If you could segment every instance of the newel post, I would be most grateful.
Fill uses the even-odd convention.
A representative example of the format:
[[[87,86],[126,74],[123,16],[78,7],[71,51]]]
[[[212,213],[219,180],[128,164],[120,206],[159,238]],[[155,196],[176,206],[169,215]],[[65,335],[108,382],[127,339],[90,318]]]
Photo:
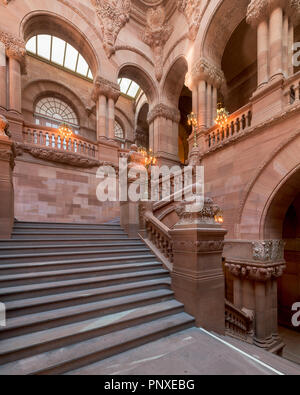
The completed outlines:
[[[8,126],[8,122],[4,116],[0,115],[0,239],[10,239],[13,227],[14,219],[14,200],[13,177],[14,160],[15,156],[14,145],[12,141],[7,134]]]
[[[131,195],[127,193],[127,201],[122,201],[120,206],[121,216],[121,225],[130,238],[134,238],[138,237],[140,228],[140,215],[139,210],[140,200],[136,201],[133,201],[130,199]],[[144,159],[141,153],[138,152],[138,147],[135,145],[131,145],[131,151],[128,157],[129,164],[128,165],[128,192],[133,187],[133,183],[137,183],[139,178],[141,174],[145,174]],[[139,184],[141,185],[136,184],[138,189],[146,188],[146,183],[145,185]]]
[[[234,303],[237,307],[246,309],[252,313],[255,319],[255,323],[254,344],[273,352],[279,353],[283,350],[284,344],[278,334],[278,326],[277,285],[278,279],[282,276],[286,266],[284,258],[284,241],[280,240],[258,240],[256,241],[240,241],[232,242],[226,249],[226,262],[225,267],[234,276]]]
[[[195,317],[197,326],[221,334],[225,334],[225,282],[224,273],[222,267],[222,255],[224,244],[224,238],[227,232],[220,225],[215,222],[215,216],[220,209],[213,204],[213,200],[206,198],[203,209],[195,213],[189,211],[189,204],[185,202],[178,208],[177,213],[180,219],[171,232],[173,243],[174,263],[172,277],[172,287],[175,292],[176,298],[184,304],[187,312]]]

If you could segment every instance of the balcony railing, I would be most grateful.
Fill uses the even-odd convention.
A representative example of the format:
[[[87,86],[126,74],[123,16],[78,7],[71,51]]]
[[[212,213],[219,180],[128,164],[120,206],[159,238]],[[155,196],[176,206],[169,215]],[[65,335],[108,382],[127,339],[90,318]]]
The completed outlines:
[[[300,72],[298,72],[287,80],[285,83],[284,90],[284,101],[285,107],[295,106],[300,104]]]
[[[252,123],[252,105],[248,104],[234,113],[229,117],[228,122],[226,126],[222,128],[218,127],[217,125],[207,131],[206,136],[206,143],[207,151],[221,144],[225,141],[233,138],[238,135],[242,132],[251,127]]]
[[[91,141],[79,136],[68,138],[64,138],[59,134],[57,130],[51,128],[37,127],[31,125],[27,126],[25,125],[23,129],[23,139],[24,143],[29,145],[66,152],[77,154],[83,156],[90,158],[97,158],[97,152],[98,148],[96,144]]]

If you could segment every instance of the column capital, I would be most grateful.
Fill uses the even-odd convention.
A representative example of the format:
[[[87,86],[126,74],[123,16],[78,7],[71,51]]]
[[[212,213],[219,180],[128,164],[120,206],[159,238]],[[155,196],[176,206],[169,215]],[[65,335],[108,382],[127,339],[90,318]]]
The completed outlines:
[[[299,20],[300,14],[300,6],[299,1],[295,0],[252,0],[248,7],[247,13],[247,17],[246,19],[249,24],[255,27],[261,22],[267,19],[271,12],[277,7],[281,7],[291,17],[293,21]]]
[[[191,72],[187,77],[187,83],[191,86],[195,85],[199,81],[203,80],[209,83],[219,89],[225,82],[225,77],[223,71],[217,67],[211,64],[205,58],[200,58],[194,65]]]
[[[148,123],[151,124],[156,118],[160,117],[171,120],[174,122],[179,123],[181,115],[178,109],[169,107],[163,104],[158,104],[149,112],[148,117]]]
[[[25,44],[24,40],[21,39],[11,34],[6,32],[0,31],[0,41],[4,44],[6,49],[6,53],[8,57],[16,59],[21,65],[24,69],[25,67],[25,59],[26,51]]]
[[[281,277],[286,267],[284,257],[284,249],[285,243],[281,240],[269,240],[265,241],[258,241],[248,242],[238,250],[244,249],[244,256],[234,257],[227,258],[225,266],[233,276],[254,281],[263,281],[263,282]],[[244,248],[247,243],[249,248]]]
[[[107,97],[109,99],[113,99],[115,103],[116,103],[120,95],[120,89],[119,85],[113,82],[107,80],[99,76],[95,78],[92,96],[92,98],[96,103],[100,95]]]

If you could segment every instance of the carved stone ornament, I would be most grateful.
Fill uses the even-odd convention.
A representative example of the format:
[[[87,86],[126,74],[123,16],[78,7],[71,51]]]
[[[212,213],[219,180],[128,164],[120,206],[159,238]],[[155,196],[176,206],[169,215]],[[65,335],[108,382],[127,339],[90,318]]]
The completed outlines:
[[[240,278],[248,279],[254,281],[266,281],[278,278],[282,276],[285,269],[286,269],[286,265],[282,263],[271,265],[252,265],[236,263],[230,263],[225,263],[225,266],[233,276]]]
[[[283,261],[284,259],[284,252],[285,242],[281,240],[270,240],[268,241],[257,241],[252,243],[253,249],[253,259],[257,261],[265,262],[270,261],[274,262],[279,261]]]
[[[189,80],[190,84],[196,83],[197,81],[204,80],[219,89],[223,85],[225,84],[225,77],[223,71],[219,69],[215,66],[210,64],[206,59],[200,58],[193,68],[191,74],[187,77],[187,81]]]
[[[255,27],[262,21],[267,19],[273,9],[279,6],[283,8],[288,14],[292,19],[295,22],[299,21],[300,15],[300,4],[299,0],[252,0],[248,7],[247,14],[247,23],[248,23]]]
[[[1,31],[0,32],[0,42],[1,42],[5,45],[7,56],[11,57],[19,61],[22,66],[25,67],[25,59],[26,51],[25,44],[24,40],[22,40],[12,35],[12,34]]]
[[[202,241],[185,240],[183,241],[175,241],[173,245],[174,252],[175,250],[179,251],[202,252],[218,252],[223,250],[224,246],[224,241],[220,240]]]
[[[104,96],[108,98],[112,98],[116,103],[120,95],[120,89],[119,85],[104,79],[102,77],[98,76],[95,80],[92,94],[92,98],[96,103],[97,101],[99,96],[103,95]]]
[[[120,31],[126,24],[130,20],[131,4],[131,0],[91,0],[96,9],[97,14],[99,19],[102,32],[103,36],[103,45],[107,55],[110,58],[115,52],[115,45],[118,35]]]
[[[166,17],[165,10],[163,6],[159,6],[155,8],[149,8],[147,12],[147,24],[146,29],[143,35],[143,41],[152,48],[153,54],[154,54],[155,72],[157,80],[160,81],[162,77],[163,73],[163,49],[166,43],[170,37],[172,33],[174,28],[166,23]]]
[[[204,198],[204,204],[199,204],[199,210],[194,204],[193,211],[190,210],[190,206],[194,203],[190,202],[183,202],[177,206],[175,210],[179,218],[178,225],[193,224],[197,224],[201,225],[206,224],[217,225],[215,221],[215,217],[220,210],[218,206],[214,204],[212,199],[208,198]]]
[[[163,104],[157,104],[148,115],[148,116],[147,120],[150,125],[156,118],[160,117],[171,120],[175,122],[179,123],[180,119],[180,113],[177,109],[169,107]]]
[[[208,4],[208,0],[177,0],[177,7],[179,11],[184,14],[187,20],[189,27],[189,36],[190,40],[195,41],[205,9],[207,8],[204,6]]]

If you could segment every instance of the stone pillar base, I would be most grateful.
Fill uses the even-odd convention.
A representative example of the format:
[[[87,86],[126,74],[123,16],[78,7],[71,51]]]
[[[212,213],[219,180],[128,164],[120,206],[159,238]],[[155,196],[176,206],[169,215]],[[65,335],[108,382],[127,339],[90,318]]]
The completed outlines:
[[[225,333],[225,281],[222,263],[222,255],[224,243],[224,238],[227,232],[219,224],[215,223],[214,217],[219,210],[213,204],[210,199],[205,199],[204,210],[192,213],[187,210],[187,204],[176,211],[180,219],[171,232],[173,243],[174,260],[172,278],[172,287],[175,293],[176,298],[184,304],[187,312],[195,317],[197,326],[224,335]]]
[[[119,148],[118,143],[112,140],[110,140],[104,137],[102,137],[98,142],[98,157],[99,161],[111,163],[117,166],[118,166],[119,162],[119,155],[118,157]]]

